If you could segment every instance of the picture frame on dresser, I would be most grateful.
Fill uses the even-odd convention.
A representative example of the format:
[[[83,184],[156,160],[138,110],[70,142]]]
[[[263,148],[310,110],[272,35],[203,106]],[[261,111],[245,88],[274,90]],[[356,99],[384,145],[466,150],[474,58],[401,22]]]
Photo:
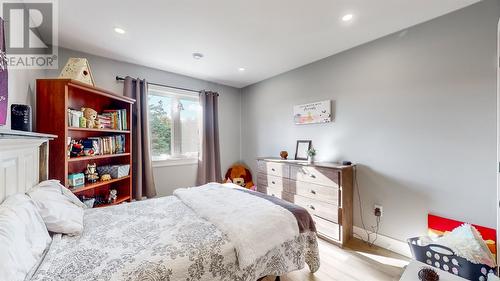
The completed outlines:
[[[310,140],[297,140],[295,155],[295,160],[308,160],[308,151],[311,149],[312,145],[312,141]]]

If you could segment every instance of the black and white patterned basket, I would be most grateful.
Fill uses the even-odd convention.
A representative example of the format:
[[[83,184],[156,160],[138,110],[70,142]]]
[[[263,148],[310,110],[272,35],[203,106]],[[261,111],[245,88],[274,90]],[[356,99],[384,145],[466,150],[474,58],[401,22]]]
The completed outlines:
[[[414,259],[440,269],[469,280],[478,281],[486,281],[488,273],[492,272],[496,273],[496,269],[482,264],[475,264],[463,258],[456,255],[451,249],[441,245],[435,244],[430,244],[423,246],[419,243],[420,237],[415,237],[407,240],[411,250]]]
[[[99,166],[98,165],[97,170],[100,176],[104,175],[105,174],[110,174],[113,179],[122,178],[120,177],[128,176],[129,174],[130,169],[130,165],[126,164],[124,165],[113,165]]]

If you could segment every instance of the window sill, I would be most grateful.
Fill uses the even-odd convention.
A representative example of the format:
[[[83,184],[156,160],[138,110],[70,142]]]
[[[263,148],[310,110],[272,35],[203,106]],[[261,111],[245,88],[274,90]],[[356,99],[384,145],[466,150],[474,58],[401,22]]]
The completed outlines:
[[[198,158],[172,158],[174,159],[157,160],[153,160],[152,163],[153,168],[158,167],[178,166],[197,165],[198,163]]]

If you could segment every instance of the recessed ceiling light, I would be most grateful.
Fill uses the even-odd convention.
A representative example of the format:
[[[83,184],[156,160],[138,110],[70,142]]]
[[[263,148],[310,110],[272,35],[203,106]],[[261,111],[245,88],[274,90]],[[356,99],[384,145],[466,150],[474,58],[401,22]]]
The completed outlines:
[[[346,22],[351,21],[354,17],[354,15],[352,14],[346,14],[342,17],[342,21]]]
[[[124,29],[119,27],[115,27],[114,30],[116,33],[120,34],[124,34],[125,32],[125,30]]]
[[[204,57],[204,55],[200,53],[193,53],[192,55],[194,59],[198,60]]]
[[[237,69],[239,70],[237,71],[241,72],[245,71],[245,68],[241,67]]]

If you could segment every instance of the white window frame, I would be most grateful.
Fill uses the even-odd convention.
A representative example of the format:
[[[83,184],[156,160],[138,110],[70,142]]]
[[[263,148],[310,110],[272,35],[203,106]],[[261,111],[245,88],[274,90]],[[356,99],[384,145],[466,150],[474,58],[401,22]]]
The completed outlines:
[[[172,121],[171,143],[172,155],[167,158],[158,158],[152,157],[152,166],[155,167],[176,166],[189,165],[196,165],[198,164],[200,148],[198,148],[198,155],[188,157],[182,154],[179,154],[182,135],[178,133],[181,132],[180,125],[180,112],[174,109],[175,105],[175,101],[172,106],[172,112],[171,112],[173,123]],[[199,102],[199,97],[196,93],[154,85],[148,85],[148,96],[152,91],[157,95],[163,95],[166,97],[184,97],[192,99],[197,99]],[[148,123],[148,133],[151,134],[151,131]],[[148,107],[148,115],[149,113],[149,105]]]

